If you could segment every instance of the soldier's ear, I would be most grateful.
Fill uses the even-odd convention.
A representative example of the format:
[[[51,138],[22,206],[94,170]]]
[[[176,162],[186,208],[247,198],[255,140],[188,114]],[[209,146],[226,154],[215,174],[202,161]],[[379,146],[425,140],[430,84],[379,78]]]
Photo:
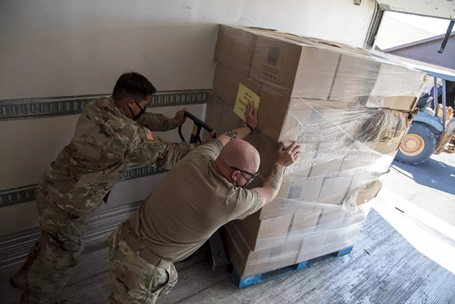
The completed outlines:
[[[133,106],[131,105],[135,104],[135,99],[133,98],[127,98],[126,101],[126,105],[129,106]]]

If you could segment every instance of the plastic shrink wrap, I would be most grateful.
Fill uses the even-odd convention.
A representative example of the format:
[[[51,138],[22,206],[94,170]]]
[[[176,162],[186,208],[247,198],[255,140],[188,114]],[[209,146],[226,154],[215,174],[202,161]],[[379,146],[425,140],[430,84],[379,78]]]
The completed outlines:
[[[266,29],[233,27],[220,25],[215,54],[217,63],[213,85],[213,96],[207,106],[206,121],[220,133],[243,126],[244,122],[238,114],[250,99],[258,103],[258,130],[246,139],[257,148],[261,157],[260,175],[251,187],[260,186],[273,168],[279,140],[286,144],[296,140],[301,147],[300,160],[287,169],[277,198],[255,214],[242,221],[234,221],[226,225],[226,248],[238,275],[244,276],[277,269],[341,250],[353,246],[370,209],[368,202],[375,197],[382,185],[380,180],[386,174],[398,148],[410,125],[412,117],[411,113],[426,81],[426,74],[393,61],[382,54],[338,43],[298,36]]]

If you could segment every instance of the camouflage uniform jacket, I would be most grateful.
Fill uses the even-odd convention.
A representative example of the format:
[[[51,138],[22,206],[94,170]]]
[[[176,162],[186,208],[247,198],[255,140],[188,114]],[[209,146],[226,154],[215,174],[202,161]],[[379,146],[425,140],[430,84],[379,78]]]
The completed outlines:
[[[159,142],[153,140],[153,134],[149,131],[164,131],[176,128],[175,120],[159,114],[145,113],[135,122],[126,116],[123,110],[110,98],[100,98],[92,101],[86,105],[77,123],[74,136],[69,145],[65,147],[47,169],[39,184],[38,189],[51,202],[70,213],[80,216],[86,216],[98,208],[104,197],[118,180],[128,164],[144,164],[164,169],[168,169],[191,150],[193,146],[188,144]]]

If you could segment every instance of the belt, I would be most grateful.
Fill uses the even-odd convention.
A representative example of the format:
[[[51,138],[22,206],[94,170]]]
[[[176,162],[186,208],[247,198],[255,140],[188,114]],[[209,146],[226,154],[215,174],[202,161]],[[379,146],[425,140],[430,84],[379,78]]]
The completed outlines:
[[[129,246],[132,251],[136,253],[136,255],[140,257],[149,263],[153,265],[158,267],[167,269],[172,263],[166,260],[147,249],[145,245],[133,235],[129,229],[128,224],[124,223],[121,228],[119,232],[120,235],[117,239],[117,244],[122,240]]]

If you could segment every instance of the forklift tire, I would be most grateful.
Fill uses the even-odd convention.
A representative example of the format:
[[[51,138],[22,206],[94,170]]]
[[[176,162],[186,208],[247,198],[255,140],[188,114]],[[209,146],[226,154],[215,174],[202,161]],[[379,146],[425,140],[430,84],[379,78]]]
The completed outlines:
[[[395,159],[400,162],[405,164],[416,165],[422,163],[431,157],[436,147],[436,136],[430,128],[426,125],[422,123],[418,122],[413,122],[407,134],[403,140],[401,144]]]

